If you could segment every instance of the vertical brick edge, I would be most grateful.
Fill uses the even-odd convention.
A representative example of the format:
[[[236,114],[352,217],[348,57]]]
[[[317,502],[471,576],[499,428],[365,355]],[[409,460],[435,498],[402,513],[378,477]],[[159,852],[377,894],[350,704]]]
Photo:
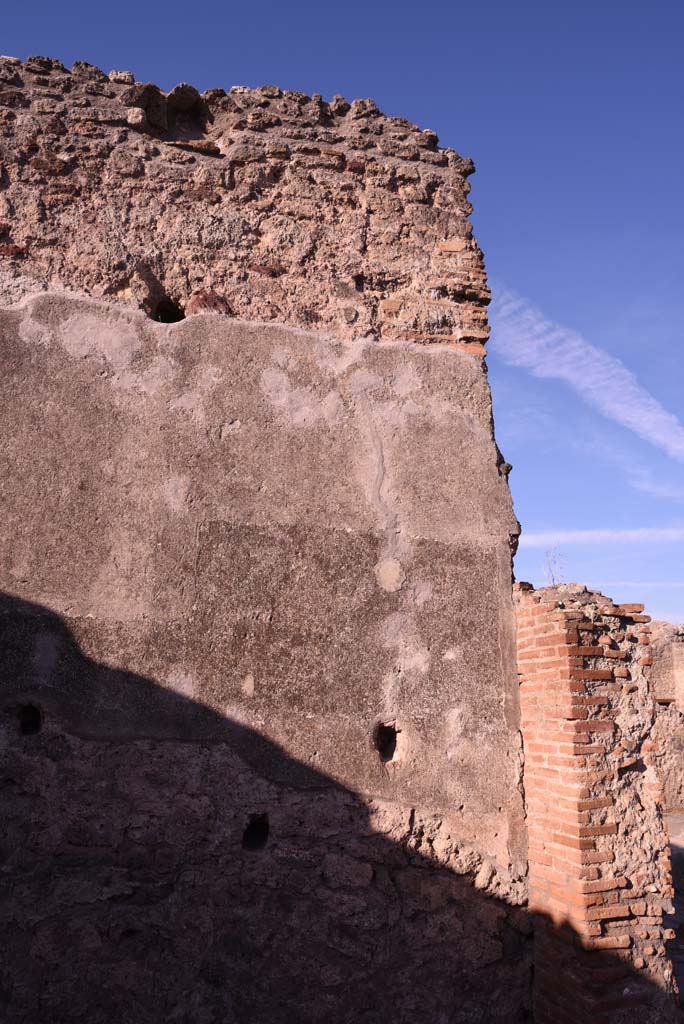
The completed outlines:
[[[529,839],[529,904],[535,916],[535,1021],[540,1024],[610,1021],[610,1013],[645,1003],[654,986],[673,995],[672,969],[664,942],[673,935],[663,924],[663,913],[673,911],[669,847],[662,816],[662,783],[650,734],[655,707],[648,685],[649,618],[640,605],[616,605],[601,595],[559,587],[536,592],[527,584],[515,585],[521,716],[525,758],[524,777]]]

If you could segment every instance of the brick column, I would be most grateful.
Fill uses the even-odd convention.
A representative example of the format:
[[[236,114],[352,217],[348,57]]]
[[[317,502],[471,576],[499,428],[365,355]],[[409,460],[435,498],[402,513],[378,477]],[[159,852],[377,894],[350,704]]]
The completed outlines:
[[[647,680],[649,629],[642,605],[614,606],[609,599],[574,586],[535,591],[525,583],[516,585],[519,671],[529,840],[529,899],[535,918],[535,1024],[598,1024],[619,1010],[651,1003],[661,992],[666,1003],[673,990],[672,968],[666,956],[663,912],[672,897],[668,843],[661,812],[662,789],[649,736],[655,711]]]

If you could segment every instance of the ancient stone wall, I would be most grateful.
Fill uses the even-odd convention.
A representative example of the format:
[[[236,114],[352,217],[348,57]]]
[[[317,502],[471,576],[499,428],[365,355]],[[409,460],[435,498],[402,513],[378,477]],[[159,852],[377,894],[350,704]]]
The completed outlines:
[[[539,919],[535,937],[527,908],[527,848],[511,567],[517,534],[504,463],[495,443],[485,363],[487,285],[466,199],[472,164],[406,120],[384,117],[371,100],[328,101],[274,88],[164,92],[128,74],[40,58],[0,58],[0,473],[4,484],[0,520],[0,792],[4,943],[0,1011],[7,1024],[168,1024],[333,1024],[521,1022],[530,1020],[533,943],[538,1021],[630,1019],[663,1021],[670,981],[661,920],[670,882],[650,735],[654,707],[637,647],[648,639],[639,614],[576,591],[518,595],[533,907]]]
[[[124,75],[37,59],[1,62],[2,374],[0,378],[1,569],[2,799],[7,959],[0,992],[3,1021],[264,1024],[306,1022],[524,1021],[530,1004],[529,923],[524,909],[526,861],[510,554],[518,531],[494,434],[483,352],[487,292],[466,198],[471,165],[407,122],[383,117],[370,101],[330,102],[273,89],[196,92],[184,85],[167,96]]]
[[[626,1019],[641,1019],[640,1012],[655,1013],[654,1020],[667,1020],[672,1012],[672,970],[665,944],[674,934],[663,925],[663,913],[673,912],[669,843],[662,815],[662,782],[652,735],[657,710],[649,682],[649,620],[640,604],[616,606],[602,595],[577,586],[557,587],[535,592],[528,584],[517,585],[518,644],[529,844],[529,907],[541,915],[535,934],[535,1020],[540,1024],[601,1024],[624,1012]],[[662,988],[662,1006],[654,1011],[653,985]],[[597,951],[610,950],[614,962],[608,967]]]
[[[684,626],[663,622],[653,622],[651,628],[650,653],[652,660],[651,679],[655,698],[660,705],[674,704],[684,712]]]

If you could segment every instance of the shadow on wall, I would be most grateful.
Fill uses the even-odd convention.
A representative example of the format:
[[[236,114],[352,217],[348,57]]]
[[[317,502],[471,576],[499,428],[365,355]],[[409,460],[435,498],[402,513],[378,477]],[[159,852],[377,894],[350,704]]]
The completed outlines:
[[[411,811],[398,832],[395,807],[383,832],[383,807],[374,805],[372,819],[365,799],[299,762],[255,732],[145,678],[107,667],[85,656],[60,617],[42,606],[0,595],[0,679],[2,684],[1,861],[3,948],[0,1007],[4,1024],[158,1024],[314,1024],[417,1024],[453,1024],[531,1021],[532,925],[526,911],[481,895],[469,880],[437,865]],[[671,1018],[658,989],[611,954],[577,954],[572,936],[539,922],[558,953],[559,975],[587,958],[574,1003],[558,1021],[663,1021]],[[541,992],[554,984],[548,974],[535,982]]]

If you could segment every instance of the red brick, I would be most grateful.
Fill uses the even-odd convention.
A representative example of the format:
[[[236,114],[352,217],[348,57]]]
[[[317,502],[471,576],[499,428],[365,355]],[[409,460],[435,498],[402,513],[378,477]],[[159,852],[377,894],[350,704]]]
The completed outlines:
[[[613,798],[609,796],[605,797],[582,800],[578,805],[579,810],[591,810],[604,808],[612,806],[614,802]]]
[[[585,863],[591,864],[604,863],[612,863],[615,859],[615,854],[610,850],[602,850],[598,851],[590,851],[585,854]]]
[[[602,825],[584,826],[579,826],[579,835],[583,837],[609,835],[614,835],[618,833],[618,826],[615,822]]]
[[[583,892],[604,892],[622,889],[627,881],[623,878],[618,876],[606,878],[581,883]]]
[[[551,841],[559,845],[581,851],[592,851],[594,848],[594,843],[592,839],[588,839],[571,836],[566,835],[562,833],[557,833],[551,837]]]
[[[578,669],[570,668],[570,678],[586,681],[613,680],[613,669]]]
[[[629,907],[621,904],[615,904],[615,905],[603,907],[594,907],[587,910],[586,915],[588,920],[604,920],[625,918],[631,916]]]
[[[615,727],[615,723],[611,720],[607,719],[590,719],[585,723],[581,724],[585,727],[580,731],[605,732],[613,731]]]
[[[584,948],[595,949],[626,949],[630,947],[632,938],[628,935],[617,935],[607,937],[589,938],[583,942]]]

